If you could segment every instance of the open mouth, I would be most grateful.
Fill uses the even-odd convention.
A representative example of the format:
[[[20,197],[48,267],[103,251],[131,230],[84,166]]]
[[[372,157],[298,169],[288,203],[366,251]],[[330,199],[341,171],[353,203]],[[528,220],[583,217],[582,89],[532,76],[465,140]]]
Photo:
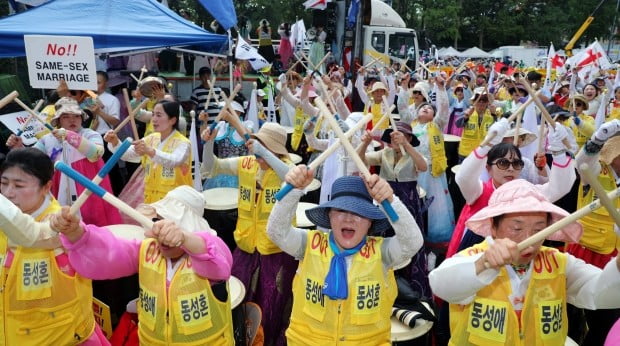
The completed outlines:
[[[515,179],[515,177],[513,176],[505,176],[504,179],[508,181],[511,181]]]
[[[353,238],[355,234],[355,230],[351,228],[343,228],[341,229],[341,233],[344,239],[349,239]]]

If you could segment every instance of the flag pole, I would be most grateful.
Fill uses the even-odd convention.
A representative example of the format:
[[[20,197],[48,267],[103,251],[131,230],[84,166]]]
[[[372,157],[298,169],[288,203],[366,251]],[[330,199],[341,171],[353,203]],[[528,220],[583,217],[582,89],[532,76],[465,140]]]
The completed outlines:
[[[232,40],[231,31],[229,28],[227,32],[228,34],[228,38],[229,46],[228,55],[227,59],[229,60],[229,90],[233,91],[233,77],[232,48]]]

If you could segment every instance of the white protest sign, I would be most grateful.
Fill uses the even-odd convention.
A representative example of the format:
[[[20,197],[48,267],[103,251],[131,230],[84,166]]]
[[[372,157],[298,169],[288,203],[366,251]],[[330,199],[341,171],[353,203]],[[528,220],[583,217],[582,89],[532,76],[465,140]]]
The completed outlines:
[[[63,78],[67,83],[70,90],[97,90],[97,85],[94,46],[92,37],[74,36],[25,35],[24,36],[25,48],[26,52],[30,84],[33,88],[55,89]]]
[[[45,134],[49,132],[42,124],[35,119],[32,119],[24,129],[24,131],[21,135],[22,140],[24,145],[33,145],[37,140],[37,138],[40,138]],[[17,134],[21,130],[23,125],[27,120],[30,114],[24,110],[19,112],[11,113],[0,115],[0,120],[12,133]]]

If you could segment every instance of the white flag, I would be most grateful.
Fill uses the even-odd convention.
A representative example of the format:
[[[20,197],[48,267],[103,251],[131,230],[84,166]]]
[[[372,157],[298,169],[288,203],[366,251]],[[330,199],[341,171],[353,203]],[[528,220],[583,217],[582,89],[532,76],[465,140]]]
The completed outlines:
[[[254,70],[258,70],[264,67],[269,65],[269,62],[258,53],[257,49],[253,47],[242,38],[239,36],[237,39],[237,44],[235,52],[235,58],[242,60],[247,60],[250,64]]]
[[[550,80],[551,82],[552,68],[552,62],[555,55],[555,50],[553,44],[551,43],[549,48],[548,53],[546,64],[546,75],[545,79],[544,86],[545,89],[549,88]]]
[[[200,169],[200,160],[198,150],[198,144],[199,146],[196,130],[196,118],[194,112],[192,111],[191,121],[190,138],[191,147],[193,160],[194,161],[193,168],[193,188],[200,192],[202,191],[202,185]]]
[[[259,125],[258,115],[257,94],[257,90],[254,88],[251,93],[248,109],[247,116],[247,120],[252,122],[258,129]]]
[[[271,88],[269,88],[268,91],[268,98],[267,115],[266,117],[268,122],[277,122],[275,104]]]
[[[577,54],[568,59],[566,63],[573,67],[579,68],[578,75],[585,83],[590,82],[595,75],[602,69],[608,69],[612,67],[610,61],[601,45],[596,41]]]

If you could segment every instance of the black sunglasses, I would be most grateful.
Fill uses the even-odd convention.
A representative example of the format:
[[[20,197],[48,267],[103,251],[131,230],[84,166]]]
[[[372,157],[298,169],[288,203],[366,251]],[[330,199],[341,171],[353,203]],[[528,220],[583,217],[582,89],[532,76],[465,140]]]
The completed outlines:
[[[421,95],[421,92],[416,90],[417,91],[412,91],[412,94],[415,95]]]
[[[524,161],[520,159],[518,159],[511,161],[505,158],[501,158],[490,164],[492,165],[496,165],[500,170],[507,170],[511,164],[514,170],[521,170],[524,166]]]
[[[576,102],[575,105],[577,107],[585,107],[585,104],[580,102]]]

